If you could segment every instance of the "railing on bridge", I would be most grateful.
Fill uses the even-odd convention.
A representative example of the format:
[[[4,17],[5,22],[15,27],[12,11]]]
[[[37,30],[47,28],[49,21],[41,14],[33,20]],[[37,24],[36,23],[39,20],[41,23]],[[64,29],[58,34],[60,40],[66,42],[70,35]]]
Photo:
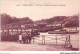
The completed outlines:
[[[54,44],[58,45],[61,44],[65,46],[66,47],[71,47],[72,46],[71,43],[70,39],[70,35],[64,35],[66,36],[58,35],[54,35],[56,36],[50,35],[39,35],[39,37],[34,37],[33,39],[33,43],[37,43],[45,45],[46,44]]]

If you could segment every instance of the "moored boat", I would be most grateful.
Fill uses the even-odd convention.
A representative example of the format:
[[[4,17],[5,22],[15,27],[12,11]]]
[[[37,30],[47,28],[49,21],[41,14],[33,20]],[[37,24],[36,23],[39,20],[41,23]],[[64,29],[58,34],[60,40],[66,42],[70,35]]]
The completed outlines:
[[[49,34],[72,34],[80,32],[76,30],[74,31],[69,31],[61,30],[63,31],[57,30],[53,31],[48,31]]]
[[[48,31],[49,34],[65,34],[69,32],[66,31],[54,30],[56,31]]]
[[[79,33],[79,31],[77,30],[73,30],[75,31],[68,31],[69,34]]]

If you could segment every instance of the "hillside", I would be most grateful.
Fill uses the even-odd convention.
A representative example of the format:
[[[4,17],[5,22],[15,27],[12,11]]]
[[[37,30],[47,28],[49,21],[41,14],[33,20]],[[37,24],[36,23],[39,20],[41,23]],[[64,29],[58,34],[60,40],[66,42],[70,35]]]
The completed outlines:
[[[11,16],[6,14],[2,14],[0,15],[1,17],[1,25],[12,24],[33,24],[33,20],[32,20],[28,17],[19,18],[15,17],[11,17]]]
[[[35,24],[43,23],[44,25],[46,23],[48,25],[61,24],[63,25],[61,26],[68,27],[79,27],[79,15],[71,16],[57,16],[46,19],[45,19],[34,21],[28,17],[19,18],[15,17],[11,17],[10,15],[5,14],[1,14],[1,25],[11,24],[15,23],[13,24],[34,24],[35,21]]]
[[[63,26],[66,27],[79,27],[79,16],[70,16],[69,18],[64,20],[63,22]]]

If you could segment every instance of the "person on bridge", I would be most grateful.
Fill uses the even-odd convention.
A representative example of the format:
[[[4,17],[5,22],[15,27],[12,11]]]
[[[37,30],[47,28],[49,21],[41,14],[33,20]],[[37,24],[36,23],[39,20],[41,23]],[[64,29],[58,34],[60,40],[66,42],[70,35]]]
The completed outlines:
[[[26,43],[26,37],[27,39],[26,35],[27,36],[26,32],[24,32],[21,34],[22,36],[23,43]]]
[[[23,44],[24,43],[30,44],[32,39],[31,32],[29,31],[25,31],[27,32],[24,32],[20,35],[22,35]]]
[[[29,30],[27,33],[27,43],[30,44],[31,44],[31,42],[32,38],[31,33]]]
[[[20,33],[19,37],[19,41],[21,44],[22,40],[22,35]]]

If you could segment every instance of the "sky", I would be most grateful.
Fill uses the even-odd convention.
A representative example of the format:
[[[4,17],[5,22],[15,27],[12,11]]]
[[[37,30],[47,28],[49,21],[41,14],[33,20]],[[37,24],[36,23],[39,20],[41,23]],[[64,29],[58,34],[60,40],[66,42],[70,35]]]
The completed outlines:
[[[61,1],[56,0],[58,1],[26,1],[22,0],[24,1],[16,0],[12,1],[10,0],[4,1],[6,0],[1,0],[0,3],[1,4],[0,7],[1,7],[0,10],[0,14],[5,13],[9,14],[10,16],[15,17],[21,18],[24,17],[28,17],[33,20],[36,21],[37,20],[50,18],[56,16],[70,16],[75,15],[79,13],[79,7],[78,4],[79,6],[78,0],[72,0],[74,1],[70,0],[67,0],[63,1],[65,0]],[[49,6],[36,6],[38,5],[51,5]],[[60,5],[64,5],[65,6],[60,6]],[[33,6],[28,6],[31,5]],[[54,6],[51,6],[52,5]]]

